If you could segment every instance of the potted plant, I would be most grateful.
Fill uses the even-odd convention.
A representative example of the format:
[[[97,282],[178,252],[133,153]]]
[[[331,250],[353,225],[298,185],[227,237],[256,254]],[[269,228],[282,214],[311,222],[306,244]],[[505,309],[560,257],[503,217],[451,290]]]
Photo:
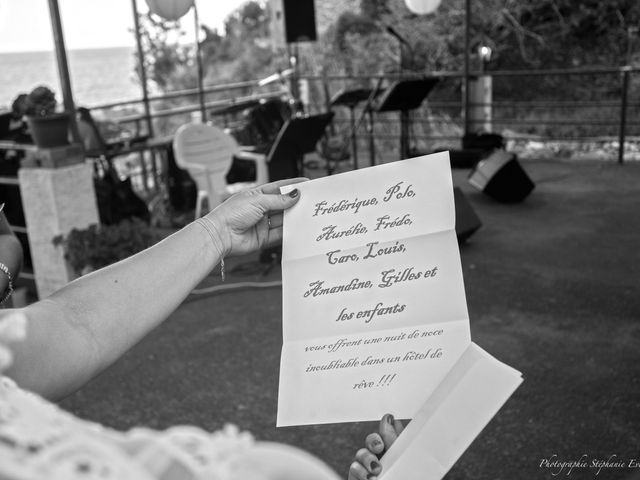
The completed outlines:
[[[163,236],[159,231],[148,225],[143,221],[137,218],[123,220],[119,224],[107,225],[99,225],[93,224],[86,228],[80,229],[73,228],[66,236],[58,235],[52,240],[55,246],[63,245],[65,257],[74,273],[79,276],[89,273],[128,257],[145,249],[158,242]]]
[[[24,103],[24,113],[27,119],[30,133],[36,146],[43,148],[49,148],[61,146],[69,144],[69,134],[70,116],[68,112],[57,112],[58,104],[56,100],[54,92],[46,86],[38,86],[31,91],[27,96]]]

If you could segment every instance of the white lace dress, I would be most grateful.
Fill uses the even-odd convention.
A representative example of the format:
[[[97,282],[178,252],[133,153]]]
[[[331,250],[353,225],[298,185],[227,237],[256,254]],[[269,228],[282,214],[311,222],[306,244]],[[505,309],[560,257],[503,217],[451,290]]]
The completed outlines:
[[[282,444],[254,441],[251,435],[231,425],[212,433],[190,426],[177,426],[164,431],[136,428],[124,433],[80,419],[38,396],[20,388],[9,378],[2,376],[0,364],[0,480],[130,480],[283,480],[304,478],[311,480],[334,480],[339,478],[330,468],[316,457],[297,448]],[[20,319],[13,325],[0,321],[0,353],[4,355],[4,368],[8,363],[6,338],[14,338],[23,335],[24,327]]]

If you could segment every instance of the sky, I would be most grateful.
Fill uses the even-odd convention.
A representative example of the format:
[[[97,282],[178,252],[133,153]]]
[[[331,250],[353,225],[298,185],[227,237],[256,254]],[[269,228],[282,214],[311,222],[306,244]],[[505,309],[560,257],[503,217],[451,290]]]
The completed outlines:
[[[77,49],[128,46],[135,46],[135,39],[130,31],[133,27],[133,18],[131,0],[58,0],[66,47],[70,50]],[[47,0],[0,0],[0,52],[41,51],[53,50],[53,38]],[[248,0],[196,0],[200,23],[213,28],[221,29],[224,19],[233,11]],[[187,34],[185,38],[193,38],[194,22],[191,11],[182,20],[181,25]],[[136,0],[139,12],[142,13],[148,10],[145,0]]]

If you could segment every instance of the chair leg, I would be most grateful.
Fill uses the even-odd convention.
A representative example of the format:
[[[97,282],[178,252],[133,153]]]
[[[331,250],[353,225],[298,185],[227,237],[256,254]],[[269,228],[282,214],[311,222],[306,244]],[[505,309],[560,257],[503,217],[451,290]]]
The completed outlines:
[[[203,213],[203,204],[206,200],[208,203],[208,195],[206,191],[202,190],[198,190],[195,209],[195,219],[197,219],[201,217]]]

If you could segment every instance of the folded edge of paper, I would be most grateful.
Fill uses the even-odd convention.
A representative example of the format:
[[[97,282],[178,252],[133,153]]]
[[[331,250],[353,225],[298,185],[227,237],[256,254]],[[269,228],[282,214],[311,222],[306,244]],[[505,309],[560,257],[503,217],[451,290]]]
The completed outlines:
[[[410,480],[414,479],[429,480],[441,479],[453,465],[521,383],[522,379],[521,373],[496,359],[472,342],[455,365],[426,401],[400,436],[381,460],[383,467],[382,477],[386,480]]]

